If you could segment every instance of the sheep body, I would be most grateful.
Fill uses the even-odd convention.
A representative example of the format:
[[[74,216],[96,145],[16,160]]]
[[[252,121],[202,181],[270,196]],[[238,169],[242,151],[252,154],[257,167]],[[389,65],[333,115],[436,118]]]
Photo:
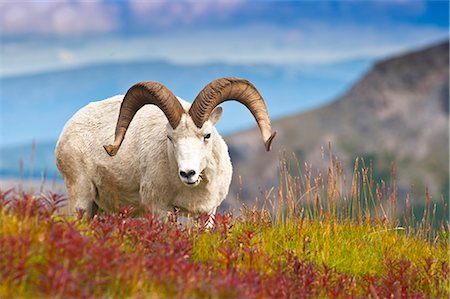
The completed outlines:
[[[213,213],[227,195],[232,175],[232,168],[227,146],[213,125],[211,132],[212,154],[207,160],[207,165],[204,171],[205,179],[194,188],[187,186],[180,181],[176,164],[170,150],[166,133],[167,119],[162,111],[154,105],[146,105],[138,111],[131,122],[120,150],[115,157],[110,157],[102,147],[114,138],[115,127],[121,104],[124,96],[120,95],[101,101],[91,103],[79,110],[66,124],[56,146],[56,163],[67,186],[69,197],[69,208],[72,213],[79,209],[83,209],[93,216],[96,206],[105,211],[114,212],[125,206],[132,206],[137,214],[151,209],[163,216],[175,208],[194,213],[202,212]],[[188,128],[194,126],[191,118],[185,113],[179,125]],[[184,109],[188,111],[191,105],[178,97]]]

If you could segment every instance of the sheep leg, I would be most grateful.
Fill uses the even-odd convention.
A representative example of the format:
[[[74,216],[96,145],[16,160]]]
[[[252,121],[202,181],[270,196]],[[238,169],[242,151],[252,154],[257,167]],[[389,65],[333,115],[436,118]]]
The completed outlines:
[[[67,184],[68,188],[69,200],[69,213],[72,215],[76,215],[79,210],[84,210],[84,217],[87,219],[92,219],[98,212],[98,207],[95,201],[97,193],[95,186],[90,180],[81,176],[76,179],[76,182],[73,184]]]
[[[208,220],[206,224],[206,229],[208,229],[208,230],[213,228],[214,226],[214,218],[216,211],[217,207],[215,208],[214,209],[210,211]]]

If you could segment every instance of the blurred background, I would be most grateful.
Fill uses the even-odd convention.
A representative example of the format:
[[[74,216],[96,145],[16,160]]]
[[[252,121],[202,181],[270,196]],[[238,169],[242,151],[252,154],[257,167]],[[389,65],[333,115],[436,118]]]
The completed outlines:
[[[56,141],[66,121],[79,109],[90,102],[125,93],[130,86],[139,81],[160,81],[182,98],[191,101],[208,82],[219,77],[236,76],[245,78],[254,83],[264,97],[278,134],[273,152],[265,153],[251,114],[237,103],[224,103],[224,115],[218,125],[218,130],[228,141],[235,171],[229,197],[223,208],[238,206],[236,198],[253,202],[261,190],[268,190],[277,183],[279,157],[284,152],[295,153],[301,165],[306,162],[320,168],[329,164],[323,157],[329,145],[350,176],[357,156],[374,162],[374,179],[388,181],[395,162],[400,197],[409,193],[417,203],[422,203],[427,187],[434,201],[448,200],[449,178],[449,122],[448,48],[449,12],[448,1],[238,1],[82,1],[72,0],[50,1],[1,1],[0,5],[0,180],[2,188],[7,188],[24,179],[58,178],[53,152]]]

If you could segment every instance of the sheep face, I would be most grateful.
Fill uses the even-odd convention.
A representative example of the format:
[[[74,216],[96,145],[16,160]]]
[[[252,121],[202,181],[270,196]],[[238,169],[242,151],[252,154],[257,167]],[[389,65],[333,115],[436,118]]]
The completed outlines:
[[[169,157],[176,162],[178,175],[182,183],[190,187],[198,186],[204,177],[204,171],[212,157],[212,149],[217,137],[217,133],[214,126],[220,118],[222,111],[222,107],[216,107],[211,114],[209,120],[205,122],[200,129],[194,123],[191,117],[187,114],[183,115],[178,126],[174,130],[168,123],[167,127],[168,151]]]

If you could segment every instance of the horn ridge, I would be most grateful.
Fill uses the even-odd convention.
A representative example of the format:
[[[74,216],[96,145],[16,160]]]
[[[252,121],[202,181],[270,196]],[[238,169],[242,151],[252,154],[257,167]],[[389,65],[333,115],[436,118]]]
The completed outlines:
[[[127,92],[122,102],[116,126],[115,135],[115,139],[113,144],[105,145],[104,148],[110,156],[113,156],[117,153],[124,138],[127,130],[133,118],[139,109],[147,104],[151,104],[155,105],[161,109],[165,115],[172,128],[176,128],[180,121],[182,115],[185,111],[180,103],[173,93],[169,89],[159,82],[148,81],[146,82],[140,82],[132,86]]]
[[[276,133],[272,133],[270,120],[264,100],[254,85],[247,80],[234,77],[226,77],[217,79],[209,83],[205,87],[198,95],[189,109],[189,114],[197,127],[201,128],[209,118],[212,111],[215,107],[226,101],[235,100],[239,102],[248,108],[254,117],[259,127],[267,150],[270,150],[272,141]]]

